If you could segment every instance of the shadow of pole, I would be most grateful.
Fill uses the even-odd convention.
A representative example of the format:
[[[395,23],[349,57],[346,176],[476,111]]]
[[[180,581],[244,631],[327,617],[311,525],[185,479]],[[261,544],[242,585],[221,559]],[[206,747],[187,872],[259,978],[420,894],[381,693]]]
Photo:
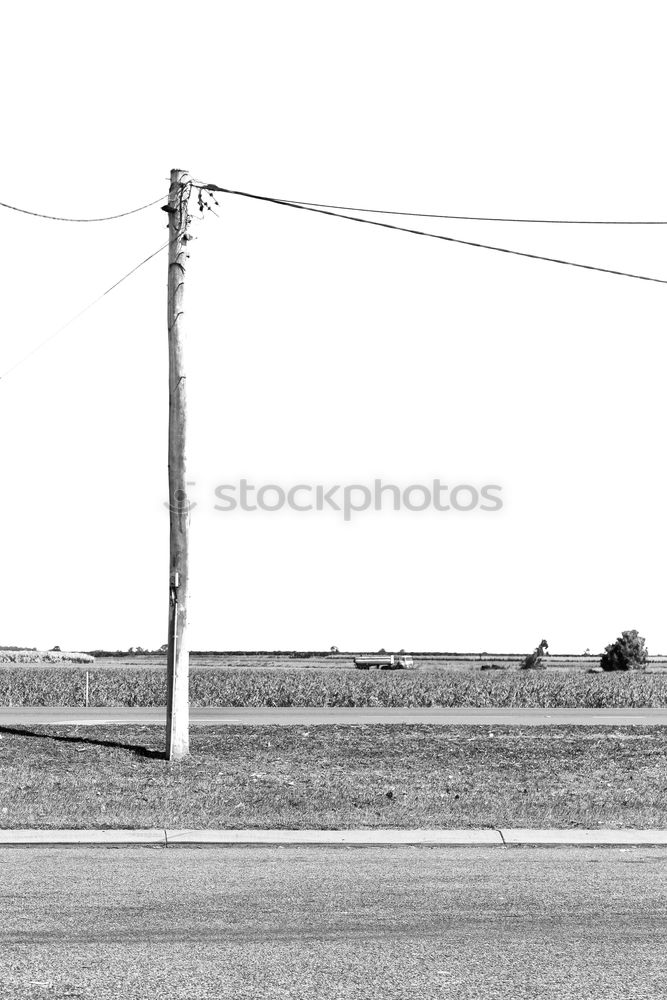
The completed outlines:
[[[87,745],[126,750],[137,756],[152,759],[167,760],[166,750],[155,750],[136,744],[125,743],[113,740],[106,740],[84,737],[63,735],[52,733],[37,732],[30,729],[0,725],[0,734],[14,735],[42,740],[49,740],[71,744]]]

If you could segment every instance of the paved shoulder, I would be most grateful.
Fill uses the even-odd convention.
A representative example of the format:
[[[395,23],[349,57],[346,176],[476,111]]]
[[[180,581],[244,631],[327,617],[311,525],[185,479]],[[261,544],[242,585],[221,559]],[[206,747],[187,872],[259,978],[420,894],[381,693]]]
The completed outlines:
[[[329,724],[348,725],[396,724],[405,725],[592,725],[596,726],[643,725],[667,725],[667,708],[645,708],[641,709],[533,708],[507,709],[487,708],[239,708],[191,708],[191,723],[205,725],[325,725]],[[165,725],[165,708],[5,708],[0,708],[0,726],[25,725]]]

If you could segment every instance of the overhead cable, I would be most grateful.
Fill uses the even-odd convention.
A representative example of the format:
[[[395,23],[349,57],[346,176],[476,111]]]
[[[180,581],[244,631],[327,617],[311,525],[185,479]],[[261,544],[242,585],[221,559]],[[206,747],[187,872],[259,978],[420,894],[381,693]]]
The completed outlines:
[[[33,348],[0,376],[0,381],[4,380],[7,376],[28,360],[70,326],[78,319],[134,273],[169,246],[169,240],[161,246],[120,278],[81,310]]]
[[[0,201],[0,206],[13,211],[35,217],[49,220],[74,223],[91,223],[104,222],[122,218],[135,214],[155,205],[164,200],[164,195],[151,202],[130,210],[114,215],[100,217],[78,218],[58,216],[41,213],[29,210],[5,203]]]
[[[578,268],[632,278],[656,283],[667,284],[667,279],[659,278],[562,259],[453,237],[405,227],[373,219],[340,214],[331,210],[312,206],[305,203],[293,202],[226,188],[212,184],[196,184],[203,189],[242,197],[356,222],[466,246],[485,249],[496,252]]]
[[[565,225],[614,225],[618,226],[667,225],[667,220],[626,220],[580,219],[530,218],[510,217],[491,217],[447,214],[352,207],[287,199],[277,199],[288,204],[327,209],[338,211],[384,215],[452,220],[490,222]]]

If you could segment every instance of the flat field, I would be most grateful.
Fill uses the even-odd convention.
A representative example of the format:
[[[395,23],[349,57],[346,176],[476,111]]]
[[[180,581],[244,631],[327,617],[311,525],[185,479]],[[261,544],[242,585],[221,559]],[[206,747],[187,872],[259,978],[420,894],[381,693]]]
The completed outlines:
[[[294,668],[335,670],[340,669],[355,669],[355,656],[368,654],[299,655],[280,653],[250,654],[226,653],[194,653],[189,654],[192,668],[236,669],[290,669]],[[417,653],[412,655],[419,670],[436,670],[479,671],[482,665],[500,665],[508,669],[519,669],[525,654],[479,654]],[[124,654],[120,656],[96,656],[95,661],[96,666],[103,667],[149,668],[166,667],[166,656],[162,654]],[[585,671],[599,664],[601,658],[595,655],[581,656],[555,655],[548,657],[548,668],[554,671],[559,669]],[[667,657],[653,656],[649,658],[649,669],[667,669]]]
[[[7,828],[40,827],[351,828],[605,827],[667,828],[667,727],[545,727],[527,730],[516,727],[372,726],[194,728],[189,759],[179,763],[165,762],[163,727],[41,727],[0,729],[0,826]]]

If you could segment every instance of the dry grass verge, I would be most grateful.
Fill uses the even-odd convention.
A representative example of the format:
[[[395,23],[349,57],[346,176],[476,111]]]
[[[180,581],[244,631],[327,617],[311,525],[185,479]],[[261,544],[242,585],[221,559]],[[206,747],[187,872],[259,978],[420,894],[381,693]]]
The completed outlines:
[[[0,823],[2,827],[373,828],[584,827],[667,828],[667,783],[665,767],[667,727],[590,728],[550,727],[522,731],[517,727],[374,726],[270,727],[196,727],[192,734],[192,757],[174,765],[161,759],[165,739],[162,727],[37,727],[29,729],[0,729]]]

